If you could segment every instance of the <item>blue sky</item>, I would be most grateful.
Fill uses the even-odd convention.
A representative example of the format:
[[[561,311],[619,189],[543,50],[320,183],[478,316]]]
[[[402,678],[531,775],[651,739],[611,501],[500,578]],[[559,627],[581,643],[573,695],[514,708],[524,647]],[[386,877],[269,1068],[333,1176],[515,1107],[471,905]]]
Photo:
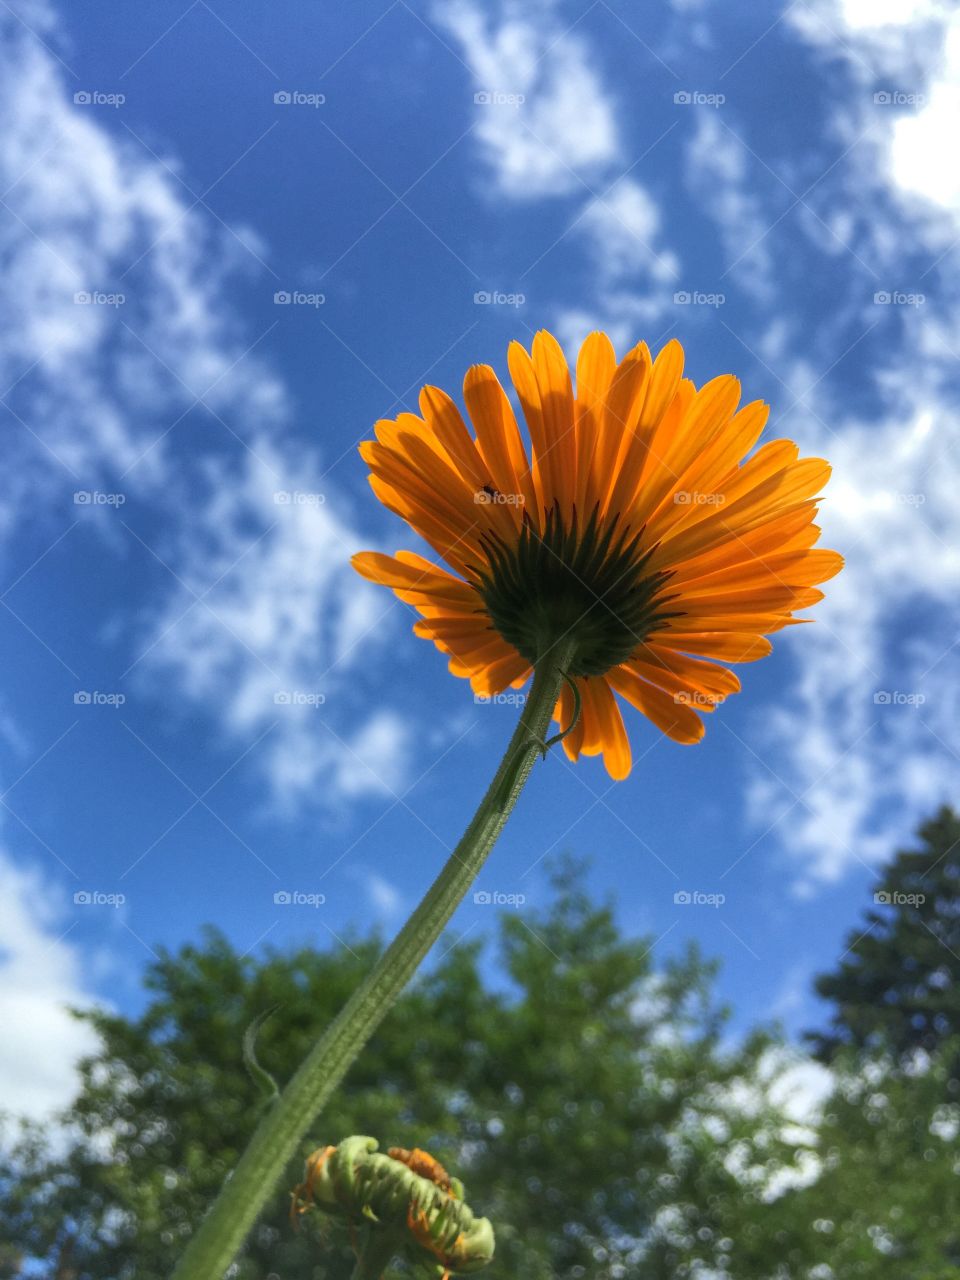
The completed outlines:
[[[715,715],[699,748],[678,747],[630,714],[635,772],[613,786],[597,761],[572,767],[557,753],[538,772],[477,888],[544,902],[546,857],[566,850],[592,858],[591,885],[614,896],[624,929],[650,935],[661,958],[694,939],[724,963],[719,987],[741,1027],[774,1015],[795,1033],[818,1018],[809,980],[835,960],[868,900],[877,864],[933,807],[956,794],[958,514],[955,498],[960,184],[950,161],[960,78],[960,21],[936,0],[799,0],[788,7],[698,0],[513,4],[171,2],[17,3],[0,15],[3,309],[0,375],[8,477],[0,497],[1,625],[5,678],[0,708],[1,1011],[15,1032],[0,1050],[4,1096],[37,1115],[70,1093],[73,1059],[89,1042],[60,1012],[65,1000],[137,1010],[150,953],[194,939],[213,921],[243,950],[313,939],[322,947],[348,944],[352,931],[397,928],[454,844],[511,730],[515,707],[478,705],[434,649],[411,635],[411,612],[349,571],[352,551],[415,545],[371,496],[355,446],[377,418],[412,408],[425,380],[456,391],[471,362],[504,368],[507,343],[549,326],[572,350],[592,327],[607,327],[619,347],[680,337],[697,381],[728,371],[773,405],[768,439],[785,433],[836,464],[821,523],[850,563],[810,625],[778,641],[773,659],[743,670],[744,692]],[[491,931],[493,908],[467,902],[448,941]],[[678,891],[724,896],[722,906],[675,904]]]

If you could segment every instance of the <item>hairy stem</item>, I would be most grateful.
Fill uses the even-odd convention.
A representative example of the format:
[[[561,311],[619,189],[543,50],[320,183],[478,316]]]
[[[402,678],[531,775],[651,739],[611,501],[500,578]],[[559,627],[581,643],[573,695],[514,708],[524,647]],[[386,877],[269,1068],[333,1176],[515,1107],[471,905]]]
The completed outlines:
[[[362,1252],[358,1258],[351,1280],[381,1280],[385,1270],[394,1256],[399,1250],[396,1238],[371,1230]]]
[[[531,689],[518,724],[497,771],[468,828],[424,898],[372,970],[308,1054],[293,1078],[262,1118],[240,1160],[179,1261],[172,1280],[221,1280],[310,1126],[442,932],[478,874],[512,810],[538,755],[544,750],[546,734],[573,651],[572,641],[560,640],[536,666]]]

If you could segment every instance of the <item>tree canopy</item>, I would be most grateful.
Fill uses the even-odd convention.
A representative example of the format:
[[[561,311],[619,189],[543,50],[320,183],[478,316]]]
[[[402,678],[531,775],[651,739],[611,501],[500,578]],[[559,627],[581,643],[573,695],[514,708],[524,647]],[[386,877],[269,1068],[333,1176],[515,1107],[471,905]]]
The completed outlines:
[[[844,1046],[904,1053],[920,1048],[932,1052],[944,1040],[960,1032],[960,815],[946,806],[919,830],[919,848],[899,852],[881,874],[873,895],[873,905],[851,933],[844,956],[835,970],[818,978],[815,990],[834,1005],[830,1029],[811,1036],[818,1056],[830,1062]]]
[[[465,1181],[471,1205],[497,1225],[497,1258],[490,1274],[538,1278],[619,1277],[636,1273],[665,1278],[724,1266],[734,1251],[733,1223],[758,1196],[768,1168],[794,1155],[777,1137],[775,1114],[756,1098],[740,1104],[769,1041],[760,1034],[733,1052],[720,1047],[725,1015],[710,1000],[711,968],[694,952],[655,971],[647,941],[622,937],[609,907],[588,900],[570,866],[557,872],[552,903],[543,913],[505,914],[498,927],[502,972],[491,972],[478,945],[456,946],[409,991],[352,1072],[305,1149],[367,1132],[389,1145],[426,1147]],[[351,938],[347,949],[243,956],[213,931],[202,944],[163,955],[147,974],[150,1002],[140,1018],[85,1012],[100,1034],[103,1049],[83,1065],[81,1094],[69,1118],[72,1136],[66,1153],[46,1152],[40,1135],[27,1135],[12,1158],[2,1185],[3,1233],[22,1256],[44,1260],[49,1275],[90,1280],[166,1280],[173,1260],[252,1131],[263,1096],[242,1062],[242,1039],[252,1020],[275,1007],[256,1040],[258,1060],[282,1083],[369,966],[378,941]],[[335,1231],[291,1230],[288,1192],[303,1176],[299,1161],[271,1201],[241,1260],[237,1277],[346,1278],[354,1261],[349,1240]]]
[[[946,808],[920,830],[920,848],[895,855],[834,974],[819,979],[816,990],[833,1003],[829,1026],[813,1039],[831,1074],[832,1093],[798,1125],[772,1099],[770,1082],[791,1056],[778,1034],[763,1030],[733,1042],[712,991],[715,969],[694,950],[655,965],[648,940],[624,936],[609,905],[588,897],[578,865],[558,863],[548,906],[500,916],[492,942],[454,945],[406,992],[303,1145],[302,1155],[352,1134],[370,1134],[386,1147],[426,1148],[465,1183],[469,1204],[496,1225],[497,1253],[488,1275],[549,1280],[947,1280],[960,1272],[960,1026],[957,1015],[960,817]],[[175,1259],[242,1149],[267,1101],[244,1061],[243,1036],[257,1023],[256,1058],[282,1084],[367,970],[380,946],[378,938],[350,938],[342,949],[240,953],[212,930],[201,942],[161,956],[147,973],[148,1004],[138,1018],[98,1010],[78,1013],[98,1030],[101,1049],[82,1065],[80,1096],[52,1135],[28,1126],[0,1161],[0,1280],[29,1275],[51,1280],[166,1280]],[[290,1191],[302,1178],[302,1159],[292,1163],[233,1271],[234,1280],[348,1280],[355,1259],[348,1232],[307,1215],[298,1233],[289,1221]]]

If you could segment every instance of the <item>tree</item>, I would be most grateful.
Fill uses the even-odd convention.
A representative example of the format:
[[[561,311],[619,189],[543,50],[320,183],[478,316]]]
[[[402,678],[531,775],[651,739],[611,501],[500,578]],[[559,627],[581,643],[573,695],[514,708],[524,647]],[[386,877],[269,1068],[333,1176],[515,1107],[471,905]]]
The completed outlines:
[[[945,1041],[933,1056],[918,1050],[911,1062],[893,1056],[846,1049],[836,1061],[837,1085],[818,1126],[819,1176],[807,1187],[792,1191],[771,1207],[769,1229],[771,1239],[780,1241],[781,1280],[808,1280],[812,1277],[848,1280],[954,1280],[960,1272],[960,1082],[960,1043]]]
[[[906,1054],[919,1048],[930,1052],[960,1028],[960,815],[945,806],[933,820],[920,827],[921,848],[898,853],[883,875],[874,894],[875,907],[866,913],[865,926],[853,930],[845,957],[833,973],[821,976],[816,983],[816,992],[836,1005],[829,1031],[810,1035],[818,1057],[830,1062],[844,1046]]]
[[[808,1186],[791,1191],[771,1207],[769,1228],[780,1247],[781,1280],[807,1280],[811,1277],[854,1277],[858,1280],[899,1280],[904,1276],[933,1280],[952,1280],[960,1271],[960,930],[960,816],[945,807],[919,830],[921,848],[898,853],[882,876],[864,925],[854,930],[845,956],[833,973],[817,979],[817,993],[835,1003],[830,1029],[809,1037],[834,1074],[835,1090],[825,1105],[817,1130],[818,1173]]]
[[[719,1047],[725,1019],[709,998],[712,970],[694,953],[654,971],[647,943],[622,937],[609,910],[584,896],[576,869],[564,865],[555,876],[553,902],[543,913],[507,914],[499,925],[509,984],[487,982],[479,945],[455,947],[408,992],[351,1073],[305,1150],[352,1133],[370,1133],[385,1145],[424,1146],[464,1179],[471,1205],[496,1223],[498,1253],[488,1275],[506,1277],[609,1280],[638,1273],[665,1280],[734,1265],[740,1236],[746,1255],[762,1255],[764,1240],[740,1229],[772,1171],[793,1160],[793,1149],[780,1141],[778,1118],[757,1098],[752,1082],[769,1041],[759,1034],[735,1052]],[[250,1134],[262,1098],[241,1060],[241,1040],[252,1019],[279,1005],[258,1036],[258,1058],[281,1081],[368,968],[379,943],[353,939],[344,952],[268,952],[261,958],[239,956],[223,937],[211,932],[202,945],[163,955],[147,974],[151,1003],[139,1019],[89,1012],[103,1048],[82,1067],[82,1091],[68,1119],[75,1134],[66,1152],[49,1149],[42,1133],[26,1133],[0,1174],[0,1244],[43,1264],[48,1280],[162,1280]],[[302,1176],[298,1161],[272,1199],[237,1269],[238,1280],[346,1280],[353,1261],[348,1241],[335,1231],[293,1233],[288,1220],[289,1190]]]

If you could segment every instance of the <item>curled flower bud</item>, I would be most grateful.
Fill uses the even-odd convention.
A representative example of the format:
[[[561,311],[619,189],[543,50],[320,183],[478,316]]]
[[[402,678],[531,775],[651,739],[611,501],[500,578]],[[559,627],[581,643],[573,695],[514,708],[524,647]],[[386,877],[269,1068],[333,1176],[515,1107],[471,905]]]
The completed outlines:
[[[463,1198],[463,1185],[427,1152],[417,1149],[390,1148],[387,1154],[379,1152],[376,1139],[355,1135],[334,1146],[321,1147],[307,1159],[304,1182],[293,1191],[292,1213],[300,1216],[312,1208],[345,1219],[352,1228],[366,1228],[369,1236],[363,1257],[375,1258],[378,1275],[392,1255],[400,1254],[434,1278],[477,1271],[491,1261],[494,1251],[494,1235],[490,1220],[475,1216]]]

